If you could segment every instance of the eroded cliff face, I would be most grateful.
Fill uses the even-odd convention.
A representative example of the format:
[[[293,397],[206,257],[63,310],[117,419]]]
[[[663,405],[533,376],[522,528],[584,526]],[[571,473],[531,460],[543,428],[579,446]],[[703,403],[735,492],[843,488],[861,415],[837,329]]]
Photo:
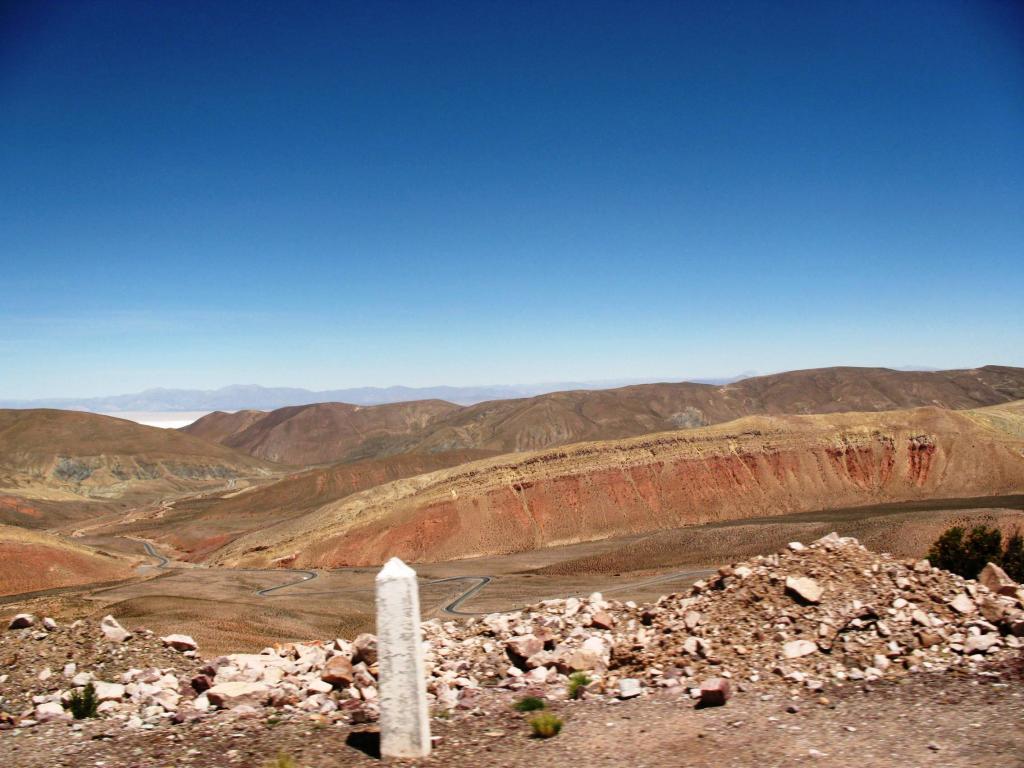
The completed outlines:
[[[629,440],[587,444],[491,460],[413,479],[404,486],[382,486],[317,511],[282,530],[270,532],[269,552],[292,558],[297,565],[323,567],[376,564],[394,555],[416,562],[498,554],[715,521],[920,499],[966,497],[1024,492],[1024,441],[983,427],[964,415],[926,408],[896,413],[743,419],[720,427],[658,434]],[[223,554],[227,562],[249,563],[255,553],[243,547]]]

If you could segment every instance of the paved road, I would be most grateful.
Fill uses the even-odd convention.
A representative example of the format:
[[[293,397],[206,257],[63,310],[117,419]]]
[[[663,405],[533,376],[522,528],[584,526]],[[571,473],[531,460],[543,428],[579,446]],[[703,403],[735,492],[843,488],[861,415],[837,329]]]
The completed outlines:
[[[491,581],[493,577],[487,576],[461,576],[459,577],[451,577],[431,581],[426,583],[429,585],[468,580],[478,582],[465,591],[454,600],[442,607],[442,612],[452,615],[461,616],[469,616],[482,615],[478,612],[469,612],[458,610],[461,603],[473,596]]]
[[[495,612],[504,612],[517,610],[521,607],[507,608],[500,611],[461,611],[461,605],[474,596],[493,580],[492,576],[474,576],[470,575],[443,578],[425,582],[425,586],[463,581],[475,582],[453,600],[442,607],[441,612],[455,616],[477,616]],[[298,574],[300,578],[256,591],[258,596],[267,596],[278,591],[318,578],[316,571],[296,569],[234,569],[240,572],[281,574],[286,573]],[[647,580],[609,587],[601,591],[606,594],[637,587],[708,575],[715,572],[712,568],[677,572],[657,576]],[[147,554],[158,561],[154,567],[158,569],[166,569],[170,567],[170,560],[158,552],[149,541],[141,540]]]
[[[296,569],[234,569],[239,572],[254,573],[272,573],[276,574],[287,573],[299,574],[300,578],[279,585],[257,590],[256,595],[265,596],[282,589],[315,579],[319,576],[315,571]],[[158,561],[154,567],[158,569],[168,569],[170,563],[169,559],[158,552],[149,541],[137,539],[142,543],[147,554]]]
[[[147,541],[142,541],[144,547],[147,554],[158,561],[154,567],[158,569],[163,569],[168,567],[169,559],[162,555]]]

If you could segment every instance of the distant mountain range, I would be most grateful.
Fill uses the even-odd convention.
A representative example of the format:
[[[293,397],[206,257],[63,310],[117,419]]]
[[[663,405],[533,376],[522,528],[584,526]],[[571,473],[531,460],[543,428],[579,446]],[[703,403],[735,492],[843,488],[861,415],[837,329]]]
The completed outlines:
[[[487,401],[530,397],[557,391],[602,389],[641,383],[651,383],[654,379],[631,379],[582,382],[557,382],[523,385],[508,385],[415,387],[393,386],[384,388],[370,387],[317,391],[298,388],[271,388],[254,385],[234,385],[215,390],[172,389],[156,388],[137,393],[95,398],[59,398],[28,400],[0,400],[0,408],[50,408],[87,411],[96,413],[151,412],[235,411],[244,409],[269,410],[285,407],[327,402],[340,402],[358,405],[374,405],[421,400],[438,399],[461,405],[471,405]],[[731,377],[688,380],[693,382],[720,385],[740,380],[754,374],[754,371]]]

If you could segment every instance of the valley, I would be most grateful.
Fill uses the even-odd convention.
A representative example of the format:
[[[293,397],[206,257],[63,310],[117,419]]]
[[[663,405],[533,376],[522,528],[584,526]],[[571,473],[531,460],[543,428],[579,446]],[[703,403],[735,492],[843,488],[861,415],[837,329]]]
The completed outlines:
[[[989,367],[974,371],[916,372],[840,369],[784,374],[725,385],[677,384],[562,393],[462,407],[433,400],[368,407],[333,404],[211,415],[183,430],[162,430],[96,415],[56,411],[0,411],[0,545],[5,569],[0,571],[3,613],[28,608],[61,616],[111,614],[162,633],[186,624],[207,649],[248,649],[315,636],[348,636],[373,628],[372,579],[380,562],[395,554],[415,564],[422,580],[424,616],[453,617],[505,611],[546,599],[602,591],[623,600],[650,601],[730,563],[836,530],[900,557],[920,557],[937,535],[952,524],[1024,528],[1024,424],[1024,370]],[[850,402],[868,410],[841,410]]]

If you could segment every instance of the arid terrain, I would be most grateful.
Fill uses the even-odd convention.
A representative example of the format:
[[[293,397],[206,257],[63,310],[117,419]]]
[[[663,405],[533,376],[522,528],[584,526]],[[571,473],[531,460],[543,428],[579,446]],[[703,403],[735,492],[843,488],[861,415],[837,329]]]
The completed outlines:
[[[389,483],[325,505],[306,514],[241,537],[209,556],[212,563],[264,567],[277,561],[309,568],[377,564],[391,554],[416,563],[503,554],[716,521],[931,499],[1024,494],[1024,440],[976,416],[974,411],[950,411],[932,407],[905,411],[808,416],[750,417],[716,426],[497,457]]]
[[[610,590],[626,599],[653,599],[667,586],[685,584],[728,562],[835,530],[901,556],[919,557],[948,525],[982,522],[1010,532],[1024,520],[1024,402],[1024,370],[991,366],[970,371],[918,372],[839,368],[777,374],[720,386],[683,383],[561,393],[462,407],[434,400],[365,407],[333,404],[211,415],[182,431],[158,429],[93,414],[48,410],[0,411],[0,544],[6,556],[0,580],[5,615],[29,605],[64,618],[109,612],[166,631],[186,621],[208,649],[257,648],[268,643],[371,629],[370,575],[391,554],[418,564],[427,615],[507,610],[538,599]]]
[[[529,398],[490,401],[462,408],[439,400],[364,407],[333,403],[285,408],[269,412],[213,413],[184,428],[185,432],[247,451],[255,456],[287,464],[324,463],[415,451],[485,450],[495,453],[535,450],[578,442],[624,438],[656,432],[711,425],[751,415],[835,413],[849,411],[881,411],[930,406],[952,409],[967,409],[1024,399],[1024,369],[990,366],[977,369],[930,372],[864,368],[834,368],[800,371],[750,378],[722,386],[686,382],[629,386],[615,389],[557,392]]]
[[[724,753],[738,766],[850,765],[850,755],[867,768],[898,764],[932,766],[1021,765],[1024,752],[1021,708],[1024,589],[994,572],[969,581],[919,562],[873,552],[833,532],[806,545],[793,541],[780,550],[715,570],[696,583],[640,604],[610,593],[535,602],[518,610],[456,621],[429,619],[422,624],[433,753],[417,765],[517,766],[535,760],[564,765],[592,752],[594,765],[634,764],[655,767],[721,764]],[[367,633],[276,645],[257,653],[212,652],[175,626],[163,637],[142,627],[136,616],[67,622],[22,612],[0,638],[3,688],[0,703],[0,760],[13,765],[121,764],[144,768],[168,765],[325,768],[379,762],[377,637]],[[562,734],[552,739],[531,738],[530,717],[512,706],[528,694],[561,721]],[[76,721],[60,702],[91,683],[101,702],[97,718]]]
[[[935,538],[952,525],[1024,530],[1024,370],[991,368],[922,374],[857,368],[796,372],[724,385],[672,384],[562,393],[462,407],[434,400],[363,407],[332,403],[260,412],[214,413],[184,430],[158,429],[98,415],[50,410],[0,411],[0,621],[26,614],[54,620],[46,627],[11,630],[0,651],[0,757],[11,765],[107,763],[126,752],[140,766],[225,764],[262,768],[280,751],[312,767],[375,761],[375,665],[365,661],[358,688],[326,690],[322,681],[268,683],[267,699],[209,699],[196,679],[248,685],[269,658],[349,653],[347,637],[363,644],[375,629],[373,580],[381,562],[395,554],[415,564],[430,646],[465,656],[436,665],[431,690],[437,750],[424,764],[519,765],[531,760],[564,761],[586,745],[596,764],[676,765],[682,749],[694,765],[713,765],[720,750],[751,756],[736,765],[844,764],[849,750],[859,751],[863,765],[975,765],[976,756],[1020,754],[1021,606],[918,562]],[[901,607],[899,590],[937,616],[933,638],[901,608],[889,608],[901,642],[883,647],[884,633],[860,637],[876,655],[843,641],[844,666],[830,665],[835,647],[820,640],[816,667],[778,662],[774,639],[803,638],[853,605],[882,600]],[[67,722],[60,697],[77,684],[67,661],[98,676],[122,676],[99,719],[82,724]],[[832,590],[827,616],[803,616],[779,595],[772,564],[780,558]],[[536,692],[566,721],[566,733],[552,742],[530,739],[525,719],[509,706],[522,691]],[[528,664],[517,654],[523,633],[509,628],[540,610],[565,614],[541,621],[563,639]],[[731,675],[736,696],[723,708],[693,708],[694,691],[711,675]],[[601,656],[579,646],[602,607],[614,618],[595,620],[618,637]],[[574,664],[590,670],[595,685],[582,701],[566,701],[565,684]],[[100,620],[123,623],[134,637],[114,646],[95,633]],[[157,638],[183,632],[208,661],[164,647]],[[984,614],[972,620],[948,609],[954,594],[963,590]],[[639,700],[619,700],[616,682],[626,674],[643,681]],[[945,707],[962,719],[955,730],[935,727],[934,714]],[[629,741],[642,738],[660,745],[634,760]],[[689,594],[698,595],[705,624],[695,626]],[[966,651],[974,636],[992,639],[982,652]],[[810,557],[789,543],[817,540]],[[722,643],[726,632],[744,632],[743,639]],[[886,578],[858,581],[873,568]],[[758,575],[740,585],[733,573]]]

